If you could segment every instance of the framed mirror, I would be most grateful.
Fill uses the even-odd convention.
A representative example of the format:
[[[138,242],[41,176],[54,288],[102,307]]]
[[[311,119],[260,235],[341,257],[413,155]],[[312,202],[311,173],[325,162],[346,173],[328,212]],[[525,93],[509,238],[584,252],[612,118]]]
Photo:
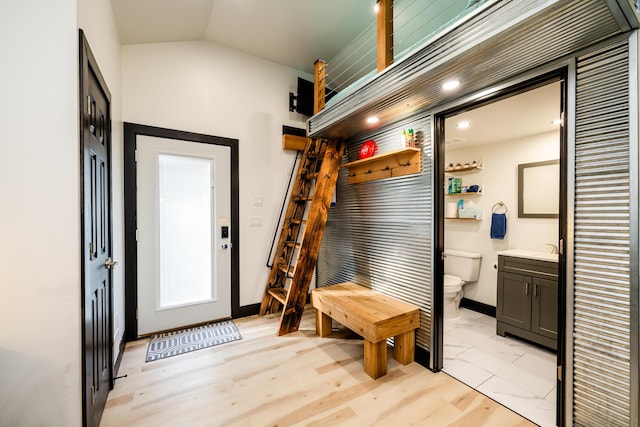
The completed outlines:
[[[560,176],[559,163],[559,159],[539,162],[520,164],[518,166],[518,218],[558,218],[559,210],[559,191],[560,185],[559,180]]]

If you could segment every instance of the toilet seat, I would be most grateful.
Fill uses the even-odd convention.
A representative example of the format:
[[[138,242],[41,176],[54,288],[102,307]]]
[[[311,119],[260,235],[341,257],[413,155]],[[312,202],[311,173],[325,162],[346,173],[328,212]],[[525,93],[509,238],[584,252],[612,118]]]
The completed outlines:
[[[462,285],[465,283],[459,278],[461,277],[445,274],[444,277],[444,285],[445,293],[450,292],[457,292],[462,290]]]

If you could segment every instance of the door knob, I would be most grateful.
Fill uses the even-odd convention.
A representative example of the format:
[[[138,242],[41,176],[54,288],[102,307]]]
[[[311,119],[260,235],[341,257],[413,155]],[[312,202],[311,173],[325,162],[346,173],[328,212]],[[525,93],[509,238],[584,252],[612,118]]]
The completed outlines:
[[[117,261],[113,261],[110,256],[105,262],[104,264],[105,268],[110,269],[114,268],[118,263]]]

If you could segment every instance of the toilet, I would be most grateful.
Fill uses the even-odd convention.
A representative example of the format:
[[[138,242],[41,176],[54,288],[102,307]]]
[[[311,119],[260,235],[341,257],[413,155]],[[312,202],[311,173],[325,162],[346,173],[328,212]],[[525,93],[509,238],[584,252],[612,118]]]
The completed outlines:
[[[459,307],[463,294],[463,285],[467,282],[474,282],[478,280],[480,267],[481,254],[477,253],[458,250],[445,249],[444,254],[444,318],[455,318],[462,315],[462,311]]]

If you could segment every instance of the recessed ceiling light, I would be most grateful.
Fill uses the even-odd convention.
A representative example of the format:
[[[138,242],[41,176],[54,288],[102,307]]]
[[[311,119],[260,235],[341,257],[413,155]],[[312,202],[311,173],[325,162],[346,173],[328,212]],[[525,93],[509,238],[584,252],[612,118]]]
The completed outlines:
[[[448,91],[451,90],[455,89],[460,86],[460,81],[456,79],[452,80],[450,80],[445,82],[442,86],[443,89]]]
[[[375,5],[373,6],[373,10],[376,14],[377,13],[380,11],[380,6],[379,1],[376,1]]]
[[[471,126],[469,121],[462,121],[456,124],[457,129],[458,128],[461,129],[465,129]]]
[[[366,119],[367,123],[372,124],[378,123],[379,122],[379,118],[376,116],[371,116]]]

